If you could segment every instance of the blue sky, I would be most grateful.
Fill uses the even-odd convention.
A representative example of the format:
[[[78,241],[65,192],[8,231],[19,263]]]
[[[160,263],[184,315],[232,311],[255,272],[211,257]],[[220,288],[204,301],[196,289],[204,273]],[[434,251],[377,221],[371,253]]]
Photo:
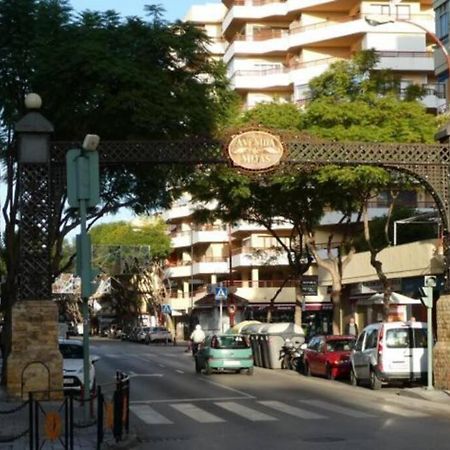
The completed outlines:
[[[178,19],[183,19],[191,5],[211,3],[220,3],[220,0],[71,0],[70,3],[75,10],[85,10],[87,9],[99,11],[104,11],[108,9],[112,9],[115,10],[123,16],[136,15],[144,15],[144,5],[149,4],[159,4],[166,10],[165,19],[172,21]]]

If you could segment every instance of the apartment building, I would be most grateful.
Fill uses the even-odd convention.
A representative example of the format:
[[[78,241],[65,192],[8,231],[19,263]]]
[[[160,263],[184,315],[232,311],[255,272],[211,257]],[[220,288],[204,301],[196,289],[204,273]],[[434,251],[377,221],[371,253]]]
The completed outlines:
[[[445,80],[447,76],[439,72],[443,57],[436,52],[438,77],[434,73],[435,66],[433,52],[435,22],[432,2],[428,0],[413,2],[402,2],[343,0],[330,1],[318,0],[303,1],[297,0],[224,0],[220,3],[194,6],[188,13],[185,19],[193,22],[204,28],[211,39],[210,49],[214,58],[221,57],[227,66],[227,72],[233,88],[239,93],[246,107],[276,99],[294,102],[303,105],[309,98],[308,82],[325,71],[333,61],[351,58],[356,51],[374,48],[380,57],[378,69],[393,69],[401,81],[401,89],[415,83],[427,89],[422,101],[431,110],[438,110],[445,105]]]

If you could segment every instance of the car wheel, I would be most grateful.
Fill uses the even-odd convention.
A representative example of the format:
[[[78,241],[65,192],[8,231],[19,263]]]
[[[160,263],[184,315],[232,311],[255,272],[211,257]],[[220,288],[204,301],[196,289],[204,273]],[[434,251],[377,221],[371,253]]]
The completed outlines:
[[[373,369],[372,369],[370,373],[370,388],[373,390],[380,390],[382,386],[382,382],[381,381],[378,377]]]
[[[326,368],[326,375],[327,379],[332,380],[336,379],[333,373],[332,367],[329,365],[327,365]]]
[[[305,375],[309,377],[312,375],[310,367],[308,363],[309,362],[305,362]]]
[[[359,386],[359,380],[358,380],[356,375],[353,369],[351,369],[350,374],[350,382],[352,386]]]
[[[197,374],[201,373],[201,367],[199,363],[198,358],[195,358],[195,370]]]
[[[253,366],[247,369],[247,374],[248,376],[252,376],[254,373],[254,368]]]

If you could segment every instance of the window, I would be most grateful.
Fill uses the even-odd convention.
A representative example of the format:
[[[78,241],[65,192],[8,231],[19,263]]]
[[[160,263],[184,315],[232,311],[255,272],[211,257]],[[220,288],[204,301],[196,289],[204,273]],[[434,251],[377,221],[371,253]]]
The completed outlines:
[[[367,334],[366,342],[365,345],[365,349],[372,349],[377,347],[378,335],[378,329],[371,329]]]
[[[386,4],[371,4],[370,6],[370,10],[371,14],[380,15],[390,16],[390,5]]]
[[[249,344],[247,340],[242,336],[235,336],[231,335],[229,336],[214,336],[211,341],[211,347],[218,349],[244,349],[249,348]]]
[[[353,347],[354,343],[354,341],[349,339],[344,339],[346,340],[332,340],[327,342],[327,351],[332,352],[346,351],[350,351]]]
[[[448,37],[449,27],[449,23],[448,2],[446,2],[441,5],[435,9],[436,31],[437,36],[442,40],[446,40]]]
[[[410,5],[396,5],[396,18],[399,19],[409,19],[411,18],[410,9]]]
[[[414,328],[413,330],[412,328],[413,334],[414,348],[426,348],[427,346],[427,330],[425,329],[418,329]]]
[[[389,348],[398,348],[396,349],[408,348],[410,347],[409,330],[408,328],[404,328],[400,329],[391,329],[387,331],[386,336],[386,346]]]
[[[361,351],[363,346],[364,338],[366,335],[366,333],[362,333],[359,337],[356,343],[355,348],[356,351]]]
[[[59,344],[59,348],[61,353],[63,357],[63,359],[83,359],[83,348],[81,345],[65,344]]]

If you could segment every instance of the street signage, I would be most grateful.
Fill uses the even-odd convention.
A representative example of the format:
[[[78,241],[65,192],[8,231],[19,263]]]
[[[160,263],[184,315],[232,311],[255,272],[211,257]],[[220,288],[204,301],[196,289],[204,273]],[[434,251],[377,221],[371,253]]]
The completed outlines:
[[[301,284],[302,292],[304,296],[317,296],[318,292],[318,276],[316,275],[303,275]]]
[[[162,312],[162,313],[167,314],[169,314],[169,316],[172,312],[171,306],[168,304],[162,304],[161,308]]]
[[[227,299],[228,295],[228,289],[224,287],[216,287],[215,290],[215,300],[218,301]]]

